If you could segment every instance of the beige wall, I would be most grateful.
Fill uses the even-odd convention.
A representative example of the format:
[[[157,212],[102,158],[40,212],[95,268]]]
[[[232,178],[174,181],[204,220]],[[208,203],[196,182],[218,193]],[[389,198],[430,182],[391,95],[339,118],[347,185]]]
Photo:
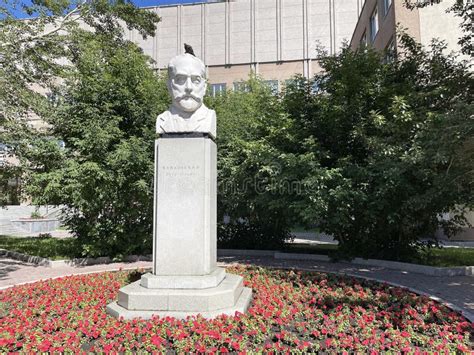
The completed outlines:
[[[446,10],[455,4],[455,0],[445,0],[435,6],[430,6],[419,10],[420,26],[420,42],[424,45],[429,45],[433,38],[438,38],[447,42],[447,51],[459,51],[460,47],[457,43],[462,35],[462,30],[460,26],[461,22],[461,19],[452,13],[447,13]]]
[[[385,49],[395,34],[397,27],[404,30],[419,42],[426,46],[430,44],[433,38],[438,38],[447,42],[447,51],[459,51],[458,40],[462,33],[460,26],[460,20],[451,13],[446,13],[446,10],[454,4],[455,0],[445,0],[424,8],[409,10],[403,4],[404,0],[393,0],[392,5],[387,15],[384,17],[382,13],[383,0],[367,0],[363,8],[351,40],[351,47],[355,49],[359,46],[360,40],[365,30],[369,39],[369,19],[376,5],[378,6],[379,24],[379,31],[373,43],[372,44],[374,48],[381,50]]]
[[[172,57],[183,52],[184,43],[190,44],[198,57],[202,58],[208,67],[209,83],[226,83],[227,89],[231,89],[234,82],[246,80],[252,71],[268,80],[278,80],[282,82],[298,73],[309,77],[319,70],[315,60],[317,54],[316,48],[323,45],[331,54],[340,49],[344,40],[349,41],[359,13],[362,8],[363,0],[235,0],[230,2],[214,3],[202,3],[149,8],[161,17],[155,37],[144,40],[134,31],[125,30],[126,37],[141,46],[146,54],[150,55],[156,62],[156,69],[164,69]]]
[[[225,83],[228,90],[233,88],[233,82],[247,80],[252,69],[252,66],[248,64],[245,65],[236,65],[225,67],[224,66],[208,67],[208,76],[210,84],[219,83]]]
[[[456,241],[474,241],[474,228],[464,228],[463,230],[451,238],[451,240]],[[473,226],[474,226],[474,212],[472,211],[467,213],[466,217],[469,223]],[[447,236],[443,233],[442,229],[439,229],[436,234],[436,237],[440,239],[447,239]],[[446,214],[442,217],[448,219],[454,217],[450,214]]]
[[[310,75],[313,75],[313,70],[318,70],[319,67],[313,62],[308,63],[307,61],[294,61],[290,62],[259,63],[256,65],[251,65],[247,64],[243,65],[219,66],[212,66],[208,67],[209,84],[225,83],[228,90],[233,88],[233,83],[243,81],[248,79],[250,74],[253,73],[258,75],[267,80],[278,80],[282,86],[284,81],[292,77],[296,74],[304,75],[306,70],[310,69]]]
[[[305,65],[303,61],[295,61],[293,62],[269,63],[259,64],[257,73],[264,78],[270,80],[275,80],[284,81],[296,74],[303,74],[304,67]]]
[[[403,4],[403,0],[394,0],[395,16],[395,23],[400,29],[404,29],[408,34],[419,42],[420,42],[420,36],[419,13],[419,9],[408,10]]]
[[[195,52],[209,66],[213,66],[293,61],[315,59],[317,46],[322,45],[328,49],[330,53],[335,53],[341,46],[343,40],[350,40],[361,6],[362,0],[235,0],[231,2],[209,3],[155,7],[148,9],[159,15],[162,20],[158,25],[155,38],[142,39],[135,31],[126,30],[126,37],[141,46],[146,54],[150,55],[157,63],[157,68],[164,68],[172,57],[183,52],[184,42],[192,45]]]

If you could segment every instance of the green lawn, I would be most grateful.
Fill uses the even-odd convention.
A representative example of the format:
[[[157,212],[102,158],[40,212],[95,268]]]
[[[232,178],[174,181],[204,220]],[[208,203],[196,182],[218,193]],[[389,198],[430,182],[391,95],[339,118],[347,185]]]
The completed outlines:
[[[0,248],[23,253],[53,259],[51,260],[69,259],[81,256],[79,252],[80,248],[77,247],[75,239],[71,238],[59,239],[48,237],[30,237],[24,238],[5,236],[0,236]],[[470,266],[474,265],[474,248],[444,248],[440,249],[432,249],[424,254],[418,260],[410,260],[413,262],[426,265],[447,267],[460,266]],[[283,248],[283,252],[317,254],[328,255],[337,250],[337,245],[325,244],[315,244],[311,245],[298,243],[289,243]]]
[[[49,237],[13,237],[0,235],[0,248],[8,250],[51,259],[54,260],[69,259],[77,257],[80,257],[79,249],[76,245],[76,240],[72,238],[60,239]]]
[[[454,266],[474,266],[474,248],[444,248],[440,249],[433,249],[431,250],[421,257],[420,263],[425,265],[445,267]]]
[[[410,262],[425,265],[441,267],[470,266],[474,266],[474,248],[442,248],[438,249],[434,248],[422,254],[417,260],[405,260],[405,262]],[[287,252],[329,255],[338,249],[337,245],[323,244],[312,244],[312,245],[297,243],[288,243],[285,247],[283,251]]]

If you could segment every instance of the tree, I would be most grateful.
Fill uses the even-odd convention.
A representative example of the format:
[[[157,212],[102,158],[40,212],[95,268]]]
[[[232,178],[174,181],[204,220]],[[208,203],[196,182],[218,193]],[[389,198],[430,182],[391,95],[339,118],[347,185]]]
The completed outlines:
[[[144,36],[153,35],[159,18],[156,14],[137,8],[127,0],[96,0],[34,1],[29,5],[22,2],[3,0],[0,9],[0,141],[8,147],[8,154],[16,159],[21,159],[21,164],[8,164],[0,169],[0,205],[8,201],[9,179],[23,177],[36,165],[24,158],[30,148],[33,138],[39,135],[48,136],[47,127],[41,132],[30,124],[33,117],[47,117],[54,108],[45,94],[53,92],[62,79],[67,77],[73,68],[70,64],[78,54],[75,39],[86,28],[93,34],[108,38],[117,48],[123,44],[121,23],[136,30]],[[19,18],[26,15],[28,19]]]
[[[281,246],[285,239],[289,238],[288,230],[291,219],[291,211],[285,201],[285,196],[289,196],[289,190],[283,191],[280,183],[285,179],[283,173],[292,171],[283,167],[292,164],[290,155],[281,155],[277,143],[290,144],[286,139],[292,139],[284,134],[290,121],[282,108],[281,102],[259,78],[252,77],[241,86],[246,90],[232,92],[213,98],[208,98],[208,105],[216,110],[218,122],[218,221],[223,221],[225,215],[230,217],[230,224],[221,224],[218,234],[219,246],[224,247],[273,248]]]
[[[74,74],[67,78],[57,95],[59,99],[58,107],[46,120],[51,126],[51,135],[65,142],[64,150],[52,144],[34,144],[36,156],[34,160],[38,167],[27,183],[28,191],[36,203],[50,203],[64,205],[63,215],[64,221],[78,239],[84,255],[95,256],[103,255],[116,256],[145,253],[151,250],[153,198],[153,166],[155,127],[156,116],[168,106],[168,97],[163,80],[159,80],[151,68],[150,61],[137,46],[131,43],[125,43],[120,47],[116,47],[109,37],[83,32],[71,42],[79,54],[72,59]]]
[[[312,139],[315,143],[310,149],[319,159],[320,165],[304,178],[304,185],[311,187],[302,195],[301,214],[306,221],[319,221],[321,230],[332,235],[339,241],[341,254],[386,258],[398,260],[415,256],[419,237],[431,237],[440,224],[439,215],[445,212],[458,212],[456,219],[442,223],[449,235],[467,223],[462,214],[474,205],[474,159],[472,143],[474,136],[472,92],[473,80],[468,63],[460,61],[453,55],[444,55],[443,44],[434,43],[431,50],[425,50],[405,34],[400,39],[404,56],[391,63],[384,63],[382,54],[366,48],[354,52],[345,47],[339,55],[321,58],[322,73],[317,75],[312,83],[304,81],[286,93],[286,107],[291,117],[298,122],[295,126],[301,141]]]

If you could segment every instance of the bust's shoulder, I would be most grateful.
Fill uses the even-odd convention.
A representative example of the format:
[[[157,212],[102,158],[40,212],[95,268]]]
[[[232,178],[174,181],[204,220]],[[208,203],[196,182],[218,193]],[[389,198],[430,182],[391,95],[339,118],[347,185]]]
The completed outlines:
[[[171,124],[170,120],[171,114],[169,110],[167,110],[157,116],[156,123],[156,133],[165,133],[170,130],[169,124],[170,125]]]
[[[216,118],[216,114],[214,110],[211,109],[204,105],[202,105],[203,107],[203,114],[202,116],[207,119],[211,119],[211,120]]]
[[[171,115],[170,111],[168,110],[167,110],[163,112],[157,116],[157,121],[164,121],[170,117]]]
[[[205,131],[209,133],[215,138],[216,136],[216,114],[214,110],[208,108],[207,106],[203,105],[206,111],[205,114],[202,119],[205,123],[202,125],[205,127]]]

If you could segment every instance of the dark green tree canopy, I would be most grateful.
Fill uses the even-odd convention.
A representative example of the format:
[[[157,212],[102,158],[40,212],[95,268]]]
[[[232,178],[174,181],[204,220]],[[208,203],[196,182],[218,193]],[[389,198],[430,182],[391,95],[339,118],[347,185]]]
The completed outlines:
[[[10,148],[9,155],[21,160],[21,164],[8,164],[0,169],[0,206],[8,202],[11,186],[10,181],[28,175],[29,169],[37,169],[37,164],[28,160],[25,156],[35,154],[30,151],[31,141],[40,136],[49,137],[48,126],[41,125],[41,131],[31,125],[31,119],[36,117],[47,118],[55,108],[57,95],[55,93],[65,79],[74,74],[76,69],[72,64],[82,49],[79,39],[85,41],[95,38],[107,39],[109,47],[116,48],[126,45],[123,36],[122,26],[137,30],[144,37],[154,35],[159,18],[156,14],[136,7],[129,1],[120,0],[116,1],[100,0],[80,1],[70,0],[35,0],[30,3],[6,0],[2,0],[0,10],[0,142]],[[43,144],[56,144],[51,142]]]

